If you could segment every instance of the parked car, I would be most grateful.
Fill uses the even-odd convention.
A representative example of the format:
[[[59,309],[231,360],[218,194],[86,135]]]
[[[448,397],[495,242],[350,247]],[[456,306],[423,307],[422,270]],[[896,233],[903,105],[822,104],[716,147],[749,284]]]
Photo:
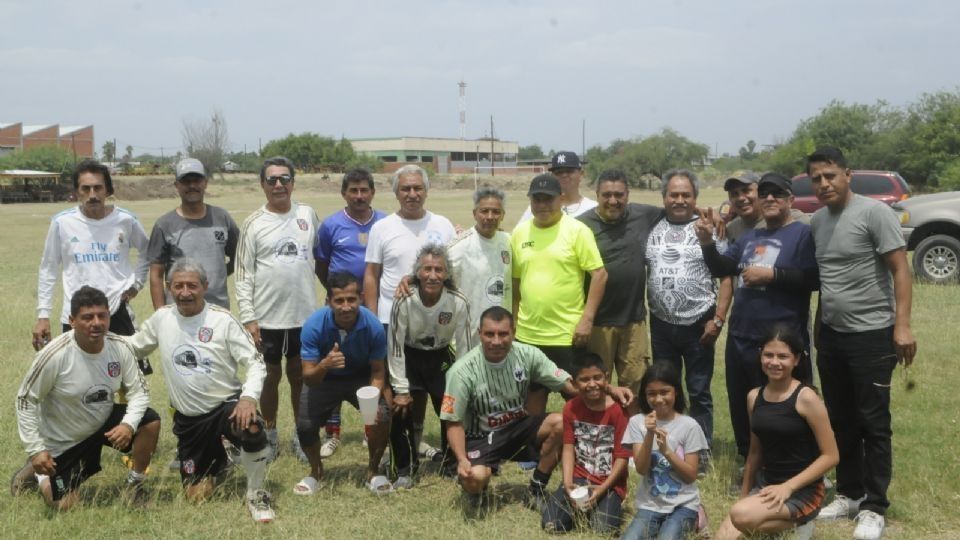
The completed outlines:
[[[852,171],[851,188],[853,192],[879,200],[888,205],[907,199],[911,192],[908,184],[897,172],[883,171]],[[811,181],[807,174],[796,175],[792,180],[795,199],[792,207],[807,213],[812,213],[823,206],[814,193]]]
[[[919,196],[895,203],[891,206],[899,216],[903,234],[909,251],[913,251],[913,263],[914,273],[917,278],[927,281],[940,283],[955,282],[960,278],[960,190]]]

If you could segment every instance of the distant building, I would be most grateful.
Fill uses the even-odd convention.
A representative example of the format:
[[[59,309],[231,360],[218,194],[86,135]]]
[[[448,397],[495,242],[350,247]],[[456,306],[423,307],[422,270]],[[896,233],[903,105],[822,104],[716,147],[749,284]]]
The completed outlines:
[[[491,165],[497,167],[496,171],[510,174],[516,171],[519,146],[518,142],[484,139],[473,140],[463,139],[415,137],[397,137],[393,138],[366,138],[350,140],[355,152],[379,158],[384,164],[384,171],[391,172],[408,163],[415,163],[442,174],[451,173],[473,173],[476,167],[481,167],[481,173],[489,173]]]
[[[28,149],[48,145],[57,145],[73,152],[78,157],[93,157],[95,153],[94,130],[93,125],[79,126],[62,126],[58,124],[44,125],[25,125],[19,122],[15,123],[6,123],[0,122],[0,155],[14,151]]]

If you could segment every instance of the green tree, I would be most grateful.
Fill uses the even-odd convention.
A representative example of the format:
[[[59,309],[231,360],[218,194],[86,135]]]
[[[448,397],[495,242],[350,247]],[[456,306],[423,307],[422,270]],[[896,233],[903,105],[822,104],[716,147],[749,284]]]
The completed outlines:
[[[116,159],[116,143],[112,140],[108,140],[103,144],[102,148],[103,160],[109,162],[114,162]]]
[[[280,155],[284,156],[291,160],[298,169],[309,170],[320,166],[324,163],[325,154],[329,155],[330,150],[335,146],[334,139],[327,137],[323,137],[314,133],[307,132],[297,135],[292,133],[283,138],[270,141],[262,148],[261,156],[265,158]]]
[[[948,176],[957,173],[956,161],[960,156],[960,91],[924,94],[917,103],[910,105],[907,109],[903,127],[900,133],[900,140],[904,142],[904,146],[898,156],[900,161],[898,170],[912,182],[923,185],[927,183],[945,185],[954,182]]]
[[[615,139],[606,150],[593,146],[587,153],[587,171],[590,178],[595,179],[604,169],[618,169],[625,172],[633,185],[639,185],[641,176],[650,175],[660,177],[671,168],[683,168],[702,167],[709,152],[709,147],[705,144],[693,142],[670,128],[664,128],[658,133],[649,137],[630,140]]]
[[[533,144],[534,145],[522,146],[518,149],[517,160],[526,160],[541,159],[546,157],[542,149],[539,145]]]
[[[58,172],[65,176],[71,173],[75,165],[75,159],[73,153],[69,150],[56,145],[46,145],[15,152],[0,158],[0,169],[16,169],[35,170],[49,172]]]

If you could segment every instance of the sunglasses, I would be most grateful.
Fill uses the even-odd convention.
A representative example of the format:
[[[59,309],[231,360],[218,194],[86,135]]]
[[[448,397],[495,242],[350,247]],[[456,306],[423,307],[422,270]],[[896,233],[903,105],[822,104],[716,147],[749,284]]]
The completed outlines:
[[[764,199],[772,195],[776,199],[786,199],[790,197],[791,193],[785,190],[781,189],[762,189],[758,191],[759,198]]]
[[[274,176],[270,176],[265,178],[266,183],[271,186],[275,186],[278,182],[282,185],[286,186],[293,181],[293,177],[289,175],[278,175]]]

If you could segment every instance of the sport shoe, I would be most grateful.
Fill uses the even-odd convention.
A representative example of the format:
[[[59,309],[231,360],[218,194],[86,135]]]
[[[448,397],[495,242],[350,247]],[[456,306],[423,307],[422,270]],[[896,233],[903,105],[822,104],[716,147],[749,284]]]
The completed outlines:
[[[252,498],[248,500],[248,507],[254,520],[259,523],[271,523],[275,518],[275,513],[271,506],[271,501],[269,493],[264,490],[257,490]]]
[[[327,439],[321,447],[320,454],[321,458],[325,459],[330,457],[336,453],[339,448],[341,444],[341,440],[337,438],[332,437]]]
[[[407,490],[414,488],[414,482],[411,476],[399,476],[396,481],[393,482],[394,489],[403,489]]]
[[[837,494],[832,502],[828,505],[822,508],[817,518],[819,520],[826,520],[849,519],[856,515],[859,510],[860,503],[865,499],[865,495],[862,499],[854,500],[841,494]]]
[[[38,486],[38,482],[35,473],[31,460],[28,458],[24,466],[14,473],[11,479],[10,486],[10,494],[15,497],[32,490],[36,490]]]
[[[418,447],[418,452],[419,456],[427,459],[433,461],[435,456],[442,455],[440,449],[433,447],[425,442],[421,441]]]
[[[885,517],[870,510],[863,510],[858,513],[855,519],[857,524],[853,536],[855,540],[880,540],[885,526]]]
[[[277,429],[266,429],[265,431],[267,436],[268,442],[270,449],[270,453],[267,458],[267,463],[271,463],[276,460],[279,452],[279,444],[278,433]]]

